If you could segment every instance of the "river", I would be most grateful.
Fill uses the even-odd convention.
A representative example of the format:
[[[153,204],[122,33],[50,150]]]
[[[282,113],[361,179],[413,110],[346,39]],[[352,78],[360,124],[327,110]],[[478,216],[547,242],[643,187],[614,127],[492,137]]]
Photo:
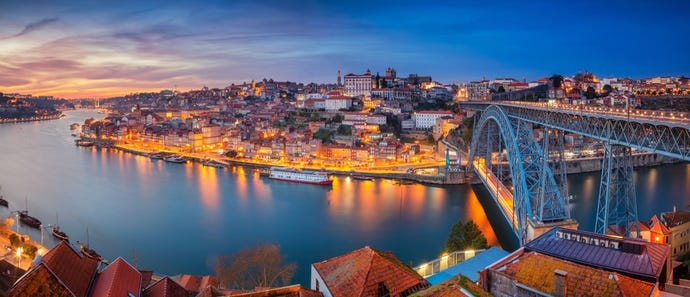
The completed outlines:
[[[67,111],[66,116],[58,120],[0,125],[0,182],[2,193],[10,204],[9,209],[0,209],[0,216],[10,216],[13,210],[25,209],[27,201],[30,214],[41,219],[44,225],[54,224],[58,213],[60,228],[70,235],[73,243],[87,241],[87,227],[90,246],[111,261],[120,256],[143,269],[166,275],[187,274],[214,274],[213,264],[216,256],[230,253],[264,242],[279,244],[288,262],[295,262],[299,267],[293,281],[308,285],[310,265],[367,245],[378,249],[391,251],[403,261],[415,265],[437,257],[453,224],[459,219],[476,221],[491,244],[514,250],[517,243],[507,224],[482,186],[458,185],[446,186],[402,185],[390,180],[361,181],[336,176],[331,187],[276,181],[259,176],[258,171],[243,167],[218,169],[193,163],[173,164],[108,149],[75,147],[68,124],[103,115],[87,110]],[[636,170],[639,216],[646,221],[654,214],[687,205],[690,192],[690,166],[683,163]],[[585,230],[593,230],[599,176],[597,172],[569,176],[569,189],[576,197],[571,207],[573,216]],[[40,232],[19,225],[20,230],[40,242]],[[57,243],[47,231],[43,242],[49,247]]]

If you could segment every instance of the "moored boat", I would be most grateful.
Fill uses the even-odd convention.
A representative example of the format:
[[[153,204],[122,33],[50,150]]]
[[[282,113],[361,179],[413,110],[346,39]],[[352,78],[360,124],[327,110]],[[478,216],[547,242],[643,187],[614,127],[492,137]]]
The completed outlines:
[[[95,260],[100,261],[102,260],[102,256],[96,252],[96,251],[89,247],[89,235],[88,228],[87,226],[86,232],[87,238],[87,242],[85,246],[81,243],[77,241],[78,244],[83,255],[87,257]]]
[[[87,246],[83,245],[80,244],[80,248],[83,255],[87,257],[95,260],[100,261],[102,260],[102,256],[92,249]]]
[[[4,199],[4,196],[0,194],[0,205],[6,207],[8,207],[8,201]],[[2,186],[0,186],[0,193],[2,189]]]
[[[302,170],[293,168],[279,167],[271,167],[270,170],[269,178],[277,180],[288,181],[303,183],[315,184],[324,185],[331,185],[332,181],[328,176],[327,172],[321,171]]]
[[[374,181],[374,179],[375,178],[366,176],[358,175],[353,175],[352,178],[356,180],[369,181]]]
[[[53,235],[55,237],[61,240],[63,240],[69,242],[69,236],[64,232],[60,230],[58,226],[54,226],[56,227],[53,227],[51,232]]]
[[[94,142],[86,140],[80,139],[78,140],[76,140],[75,143],[78,146],[85,147],[89,147],[94,145]]]
[[[187,158],[179,155],[172,155],[164,158],[164,162],[165,161],[173,163],[185,163],[187,162]]]
[[[56,223],[52,228],[51,232],[53,235],[55,237],[61,240],[63,240],[69,242],[69,236],[64,232],[59,229],[58,219],[57,212],[56,214]]]
[[[35,229],[40,229],[42,222],[38,219],[34,217],[29,215],[27,210],[22,210],[24,211],[18,211],[20,217],[20,221],[24,224],[30,227],[37,228]]]
[[[219,162],[214,160],[207,160],[203,162],[202,161],[202,165],[210,167],[220,168],[224,168],[225,166],[225,164]]]
[[[26,225],[33,228],[40,229],[42,222],[38,219],[28,214],[28,198],[25,198],[26,208],[27,209],[23,210],[17,211],[19,215],[20,219],[21,222]]]
[[[150,159],[154,160],[163,159],[164,157],[163,153],[152,153],[148,155]]]

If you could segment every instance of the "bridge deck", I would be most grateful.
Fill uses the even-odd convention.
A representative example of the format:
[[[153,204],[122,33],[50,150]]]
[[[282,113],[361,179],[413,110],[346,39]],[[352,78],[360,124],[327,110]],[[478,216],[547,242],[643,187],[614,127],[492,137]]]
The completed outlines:
[[[492,196],[497,203],[507,221],[512,225],[514,230],[518,230],[517,216],[515,215],[513,194],[504,184],[497,179],[493,173],[487,171],[483,163],[483,159],[478,159],[473,162],[473,167],[479,178],[481,179]]]

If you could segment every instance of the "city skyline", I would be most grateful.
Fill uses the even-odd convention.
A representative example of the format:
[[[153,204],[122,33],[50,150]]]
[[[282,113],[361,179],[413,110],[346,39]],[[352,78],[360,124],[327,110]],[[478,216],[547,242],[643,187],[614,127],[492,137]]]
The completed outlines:
[[[436,81],[447,82],[476,80],[482,77],[511,77],[531,80],[557,73],[569,75],[581,71],[589,71],[604,77],[644,77],[662,75],[684,75],[690,67],[690,42],[681,38],[690,34],[690,21],[686,16],[690,3],[669,0],[662,3],[622,2],[563,4],[554,2],[520,4],[495,2],[491,4],[459,3],[426,5],[418,2],[361,2],[335,3],[315,1],[237,1],[178,2],[172,5],[162,1],[144,4],[132,2],[91,3],[78,1],[17,2],[4,0],[0,7],[0,91],[52,95],[65,98],[106,97],[135,92],[177,88],[183,90],[206,86],[219,87],[266,78],[305,82],[335,82],[337,72],[362,74],[366,69],[383,74],[387,67],[394,67],[400,76],[412,73],[432,76]]]

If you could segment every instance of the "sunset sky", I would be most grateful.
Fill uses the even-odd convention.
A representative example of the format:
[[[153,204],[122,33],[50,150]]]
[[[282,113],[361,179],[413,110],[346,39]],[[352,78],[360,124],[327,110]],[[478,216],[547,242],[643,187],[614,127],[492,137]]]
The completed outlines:
[[[369,67],[375,74],[393,66],[401,76],[413,73],[432,76],[438,82],[462,82],[481,78],[508,77],[531,80],[557,73],[568,75],[581,71],[590,71],[602,77],[621,76],[639,78],[662,75],[690,75],[690,1],[524,1],[350,1],[26,1],[0,0],[0,92],[15,92],[71,98],[106,97],[134,92],[177,88],[181,90],[216,87],[266,78],[304,82],[335,82],[336,71],[362,73]]]

